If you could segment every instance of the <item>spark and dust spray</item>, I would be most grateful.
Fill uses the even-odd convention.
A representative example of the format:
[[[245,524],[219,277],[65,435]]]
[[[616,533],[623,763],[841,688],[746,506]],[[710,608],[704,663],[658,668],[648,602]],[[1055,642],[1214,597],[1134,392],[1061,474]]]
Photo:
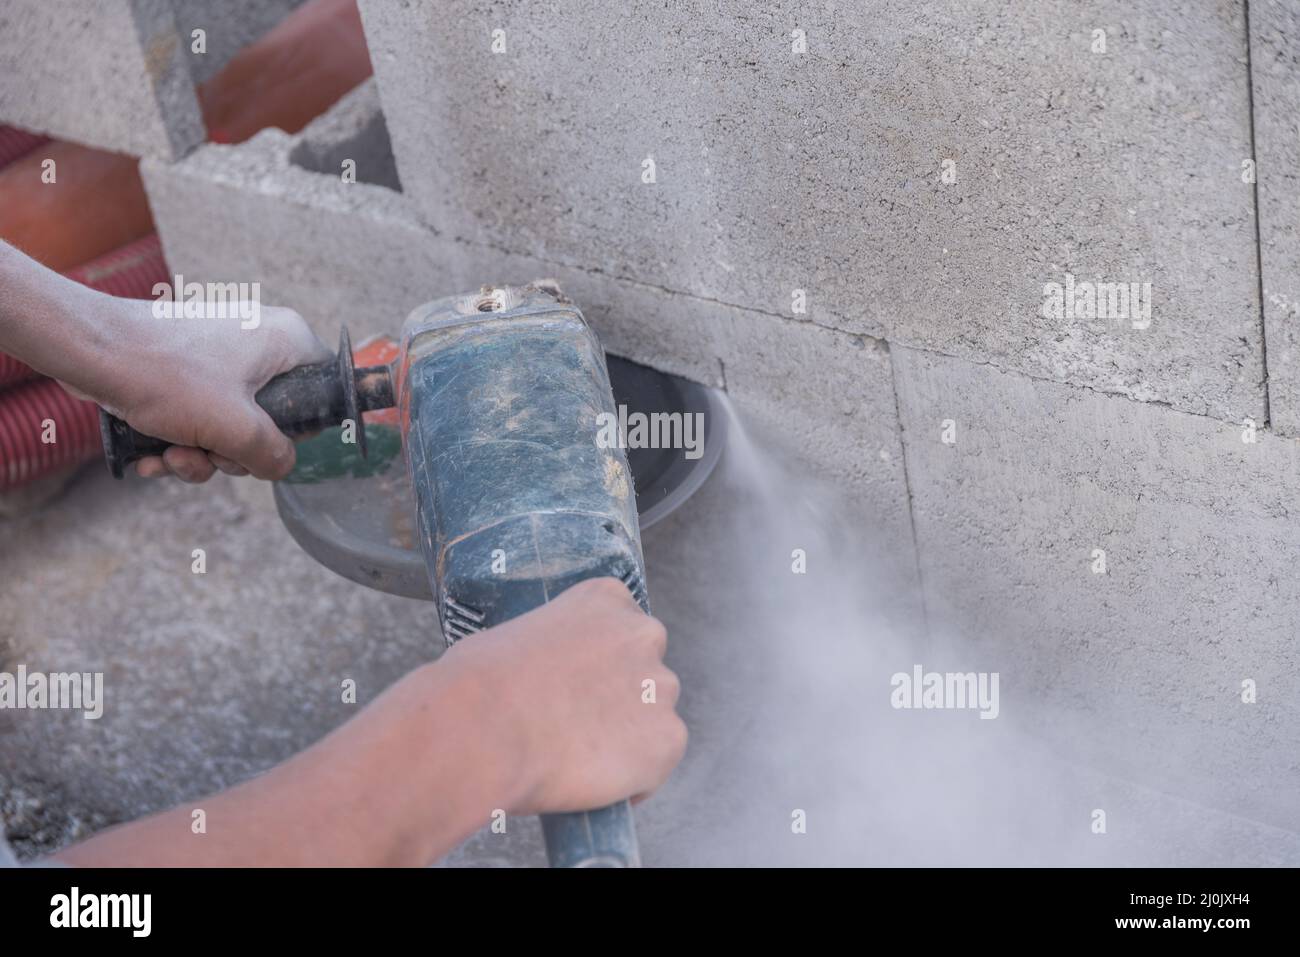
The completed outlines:
[[[660,802],[648,802],[643,813],[673,845],[648,854],[648,863],[762,865],[1072,865],[1188,862],[1180,848],[1162,844],[1172,818],[1187,817],[1196,827],[1198,809],[1184,801],[1117,781],[1102,769],[1081,765],[1037,724],[1071,720],[1055,712],[1050,718],[1018,684],[1014,645],[962,642],[941,622],[927,621],[915,584],[870,539],[870,526],[834,488],[808,478],[808,466],[783,459],[755,438],[732,407],[729,443],[718,473],[670,528],[673,563],[655,561],[658,536],[647,538],[652,578],[663,596],[658,609],[670,627],[669,664],[683,675],[682,709],[692,733],[692,745]],[[1112,813],[1111,828],[1098,832],[1096,810]],[[987,696],[994,673],[1000,677],[996,703]],[[950,691],[975,688],[962,705]],[[943,678],[964,675],[964,685]]]

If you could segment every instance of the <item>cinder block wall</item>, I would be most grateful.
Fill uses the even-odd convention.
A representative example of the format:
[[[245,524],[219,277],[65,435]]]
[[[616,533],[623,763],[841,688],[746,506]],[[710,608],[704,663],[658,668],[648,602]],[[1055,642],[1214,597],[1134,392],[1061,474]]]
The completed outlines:
[[[764,434],[844,489],[853,522],[916,590],[936,639],[955,637],[969,668],[1004,674],[1004,714],[1063,715],[1034,729],[1079,756],[1211,805],[1300,830],[1295,740],[1300,732],[1294,508],[1300,405],[1297,360],[1300,25],[1294,4],[1281,1],[1131,0],[763,2],[499,5],[482,0],[360,0],[376,77],[297,137],[270,130],[237,147],[203,146],[184,157],[163,101],[134,79],[122,102],[144,104],[144,176],[168,259],[188,280],[261,281],[265,300],[294,305],[324,334],[393,331],[418,302],[483,284],[555,276],[581,304],[611,351],[724,389]],[[1151,313],[1115,317],[1053,312],[1051,283],[1138,284]],[[127,146],[42,92],[40,127],[98,145]],[[145,0],[118,0],[110,6],[125,25],[154,7]],[[13,31],[0,30],[0,66],[19,69]],[[356,160],[358,183],[341,180],[342,160]],[[1259,688],[1255,705],[1240,701],[1245,679]],[[12,8],[33,23],[39,14],[25,1]],[[23,120],[6,99],[0,119]]]
[[[267,296],[292,303],[330,335],[343,320],[360,330],[392,331],[415,303],[449,291],[552,274],[581,302],[611,351],[724,388],[767,434],[846,490],[857,524],[919,589],[932,629],[971,650],[970,667],[1003,671],[1012,700],[1067,716],[1037,729],[1083,757],[1206,803],[1298,828],[1294,743],[1300,728],[1300,681],[1294,631],[1300,595],[1291,567],[1300,534],[1290,503],[1298,482],[1292,364],[1296,272],[1294,106],[1300,96],[1294,9],[1280,3],[1213,2],[847,3],[536,5],[508,9],[475,0],[361,1],[377,79],[297,138],[268,131],[244,147],[205,147],[181,163],[147,162],[146,181],[170,261],[195,279],[261,278]],[[1052,285],[1136,283],[1151,310],[1110,317],[1050,310]],[[340,156],[358,158],[359,184],[340,181]],[[1240,701],[1244,679],[1259,687],[1257,704]]]
[[[582,2],[506,9],[477,0],[362,1],[361,6],[404,187],[428,223],[442,233],[777,315],[791,315],[793,289],[807,290],[810,322],[1219,418],[1264,417],[1263,350],[1259,317],[1252,188],[1241,181],[1241,161],[1251,156],[1246,31],[1242,3],[1156,0],[916,3],[906,0],[668,4]],[[1068,272],[1083,280],[1151,281],[1158,303],[1145,331],[1042,315],[1043,286]],[[1093,53],[1094,30],[1104,31],[1106,53]],[[654,162],[655,183],[642,182],[646,161]]]

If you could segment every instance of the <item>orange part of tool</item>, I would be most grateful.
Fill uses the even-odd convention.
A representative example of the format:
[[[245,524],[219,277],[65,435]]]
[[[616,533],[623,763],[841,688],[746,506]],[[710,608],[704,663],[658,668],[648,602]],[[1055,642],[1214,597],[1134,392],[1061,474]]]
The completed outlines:
[[[389,336],[379,335],[367,340],[353,350],[353,366],[358,369],[368,367],[389,365],[397,360],[401,352],[400,346],[395,339]],[[364,412],[363,417],[366,424],[381,424],[397,426],[398,422],[398,410],[394,407]]]

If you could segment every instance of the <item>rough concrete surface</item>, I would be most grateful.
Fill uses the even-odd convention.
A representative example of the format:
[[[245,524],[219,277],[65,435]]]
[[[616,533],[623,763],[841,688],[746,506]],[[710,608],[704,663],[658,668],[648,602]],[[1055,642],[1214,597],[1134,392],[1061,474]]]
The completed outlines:
[[[340,173],[314,172],[293,161],[293,156],[340,154],[340,143],[312,137],[343,129],[346,143],[352,127],[325,120],[296,137],[268,129],[241,146],[204,146],[178,165],[146,161],[141,169],[169,264],[197,279],[244,276],[261,282],[265,300],[291,302],[322,333],[333,337],[339,323],[347,322],[356,336],[395,332],[411,309],[448,289],[469,290],[484,282],[523,283],[547,274],[556,277],[581,304],[609,349],[713,385],[722,385],[721,368],[713,349],[699,347],[704,337],[713,338],[707,303],[636,283],[616,283],[602,272],[568,268],[446,239],[423,226],[404,195],[371,183],[387,167],[367,143],[357,142],[357,183],[343,183]]]
[[[1300,7],[1287,0],[1254,0],[1250,6],[1251,63],[1253,83],[1263,301],[1268,353],[1268,388],[1271,426],[1284,435],[1300,435],[1300,120]]]
[[[979,653],[983,670],[1018,673],[1006,695],[1049,702],[1062,713],[1039,729],[1048,737],[1079,739],[1137,780],[1293,829],[1300,828],[1295,742],[1300,723],[1300,659],[1293,630],[1300,608],[1294,561],[1300,538],[1294,491],[1300,481],[1300,443],[1261,432],[1254,443],[1242,442],[1242,427],[1028,378],[895,346],[894,358],[920,563],[932,628],[953,632]],[[1244,679],[1258,686],[1258,703],[1241,702]],[[945,422],[953,423],[955,442],[943,442]],[[1105,572],[1098,569],[1096,549],[1104,550]]]
[[[206,137],[188,65],[188,53],[176,31],[170,0],[106,0],[90,5],[74,0],[6,0],[0,11],[0,122],[117,152],[170,159],[182,156]]]
[[[482,0],[360,2],[402,184],[433,227],[446,234],[756,310],[790,316],[794,289],[805,289],[813,322],[1230,420],[1263,419],[1264,395],[1252,190],[1240,180],[1241,162],[1251,154],[1245,20],[1241,3],[1161,0],[990,4],[968,0],[927,7],[904,0],[824,3],[534,4],[507,8]],[[1044,318],[1044,286],[1068,273],[1087,281],[1152,283],[1152,324],[1142,332],[1116,321]],[[805,31],[807,53],[792,51],[794,29]],[[1105,31],[1106,53],[1093,52],[1094,30]],[[955,183],[942,182],[944,160],[954,162]],[[655,183],[642,182],[646,159],[655,163]]]

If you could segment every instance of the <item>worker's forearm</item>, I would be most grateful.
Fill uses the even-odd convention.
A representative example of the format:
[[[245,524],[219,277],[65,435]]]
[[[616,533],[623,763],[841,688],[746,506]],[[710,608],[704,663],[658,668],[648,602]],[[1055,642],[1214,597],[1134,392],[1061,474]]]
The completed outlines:
[[[107,385],[113,368],[122,364],[111,361],[114,355],[130,348],[130,340],[140,332],[122,301],[98,292],[51,271],[7,243],[0,241],[0,351],[20,359],[40,372],[91,390]]]
[[[451,681],[447,669],[431,664],[408,675],[361,714],[311,748],[263,776],[220,794],[106,832],[56,854],[57,859],[75,866],[333,866],[426,865],[461,842],[489,819],[495,808],[509,808],[519,792],[518,763],[492,735],[484,701],[472,680]],[[205,833],[193,834],[193,810],[205,811]]]

